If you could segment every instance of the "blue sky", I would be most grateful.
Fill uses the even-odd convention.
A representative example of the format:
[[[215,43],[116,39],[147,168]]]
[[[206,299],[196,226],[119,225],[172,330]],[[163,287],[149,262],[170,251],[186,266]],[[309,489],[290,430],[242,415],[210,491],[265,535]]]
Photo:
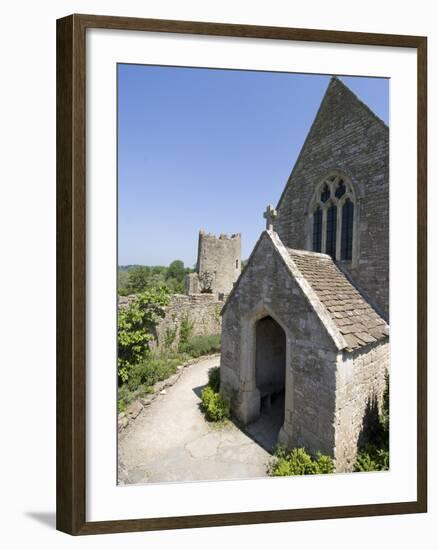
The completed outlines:
[[[201,228],[211,233],[242,233],[242,259],[247,258],[265,225],[262,214],[268,203],[276,204],[288,178],[327,87],[330,76],[244,71],[149,66],[120,64],[118,70],[118,242],[119,264],[167,265],[178,258],[191,267],[196,261],[198,232]],[[389,81],[385,79],[357,77],[342,77],[343,82],[382,119],[388,124],[389,114]]]

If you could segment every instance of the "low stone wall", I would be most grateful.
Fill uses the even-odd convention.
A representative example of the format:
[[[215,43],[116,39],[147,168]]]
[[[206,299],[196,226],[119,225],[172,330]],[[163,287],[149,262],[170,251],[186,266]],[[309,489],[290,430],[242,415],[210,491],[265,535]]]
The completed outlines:
[[[221,317],[220,313],[224,303],[223,301],[218,301],[214,295],[208,294],[201,294],[189,295],[175,294],[171,296],[170,303],[165,309],[165,315],[158,323],[156,327],[156,341],[152,343],[151,347],[159,350],[166,349],[177,349],[180,338],[181,325],[188,322],[192,327],[191,332],[191,336],[220,334],[221,330]],[[136,295],[132,295],[124,297],[119,297],[119,308],[127,308],[135,299]]]

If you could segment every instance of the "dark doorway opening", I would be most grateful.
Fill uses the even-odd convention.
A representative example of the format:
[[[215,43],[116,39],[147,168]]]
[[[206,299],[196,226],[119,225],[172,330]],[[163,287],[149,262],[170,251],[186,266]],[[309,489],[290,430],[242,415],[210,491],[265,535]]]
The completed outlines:
[[[277,443],[278,433],[284,422],[284,418],[286,358],[286,336],[280,325],[271,317],[267,316],[258,321],[255,328],[256,333],[255,368],[256,384],[260,394],[260,416],[257,421],[248,426],[248,431],[263,447],[270,451],[274,449]]]

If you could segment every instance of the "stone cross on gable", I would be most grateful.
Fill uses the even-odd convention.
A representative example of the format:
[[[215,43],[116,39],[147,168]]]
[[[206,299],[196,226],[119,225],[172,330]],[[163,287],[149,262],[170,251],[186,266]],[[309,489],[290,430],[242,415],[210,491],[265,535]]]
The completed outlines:
[[[272,205],[268,205],[265,212],[264,211],[263,216],[266,220],[266,229],[272,231],[273,229],[273,224],[274,220],[277,216],[277,212]]]

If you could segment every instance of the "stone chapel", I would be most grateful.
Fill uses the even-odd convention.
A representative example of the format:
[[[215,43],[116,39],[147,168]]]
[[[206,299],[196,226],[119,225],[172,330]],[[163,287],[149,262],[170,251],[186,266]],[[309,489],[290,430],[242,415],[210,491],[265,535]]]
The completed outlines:
[[[389,357],[389,128],[337,78],[332,77],[316,116],[276,208],[269,207],[265,214],[267,226],[257,242],[245,268],[235,283],[222,311],[221,391],[230,398],[233,413],[244,424],[252,423],[277,398],[284,400],[277,442],[289,447],[304,447],[313,452],[319,451],[334,457],[337,471],[352,471],[359,443],[363,443],[367,413],[373,403],[381,406]]]

